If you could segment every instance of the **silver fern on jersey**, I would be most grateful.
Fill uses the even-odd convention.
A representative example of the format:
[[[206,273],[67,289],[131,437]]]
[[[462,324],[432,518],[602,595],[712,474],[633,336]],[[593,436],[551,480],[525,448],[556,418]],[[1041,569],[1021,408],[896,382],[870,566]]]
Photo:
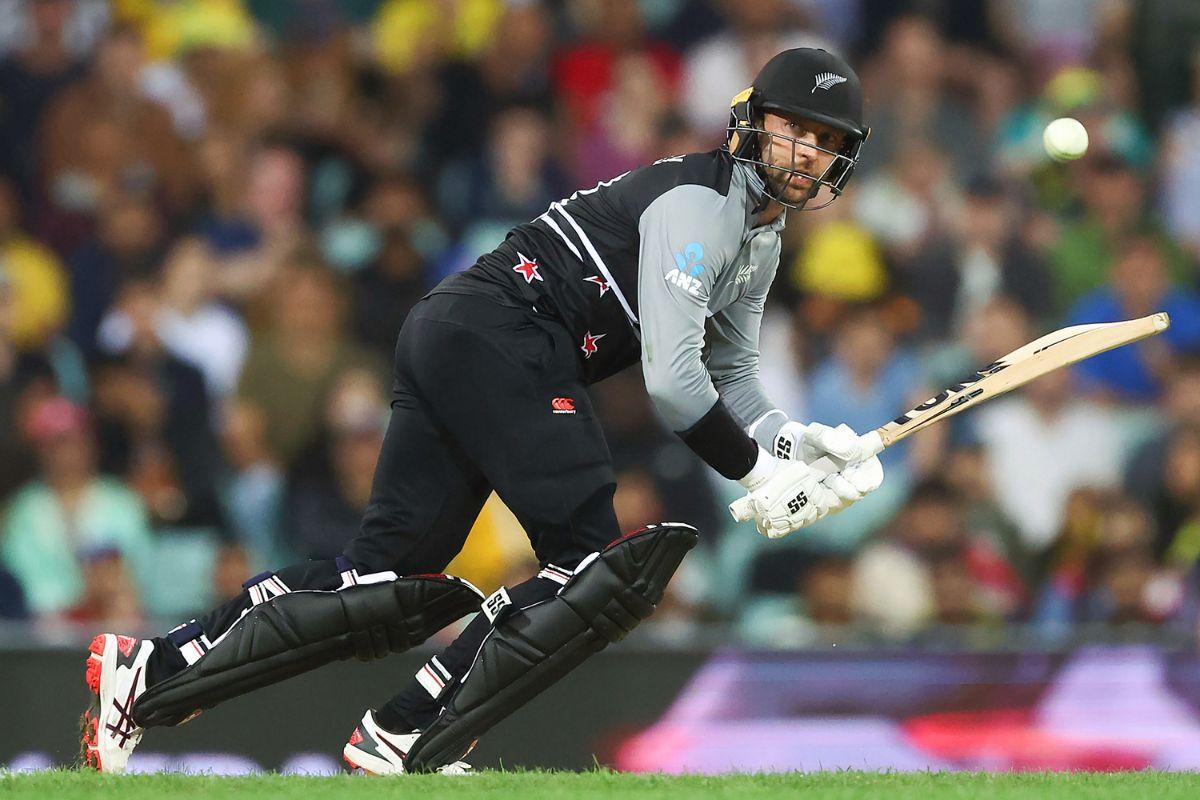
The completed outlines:
[[[810,92],[814,94],[817,89],[822,89],[827,90],[833,86],[846,81],[847,78],[828,72],[820,73],[815,76],[815,86]]]

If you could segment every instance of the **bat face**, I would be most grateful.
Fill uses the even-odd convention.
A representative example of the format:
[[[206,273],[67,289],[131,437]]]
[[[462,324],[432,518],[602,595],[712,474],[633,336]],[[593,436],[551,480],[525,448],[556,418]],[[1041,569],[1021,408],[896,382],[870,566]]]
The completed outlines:
[[[1021,347],[979,370],[972,378],[946,389],[877,430],[884,447],[935,422],[1019,387],[1047,373],[1116,347],[1128,344],[1158,333],[1169,327],[1169,318],[1164,312],[1142,318],[1119,322],[1073,326],[1053,332]]]
[[[905,425],[925,413],[938,409],[936,413],[927,415],[924,420],[925,424],[932,422],[941,416],[951,413],[955,409],[975,398],[983,395],[984,389],[975,385],[982,379],[1000,372],[1010,366],[1002,359],[981,369],[972,378],[953,387],[948,388],[894,420],[892,424]]]

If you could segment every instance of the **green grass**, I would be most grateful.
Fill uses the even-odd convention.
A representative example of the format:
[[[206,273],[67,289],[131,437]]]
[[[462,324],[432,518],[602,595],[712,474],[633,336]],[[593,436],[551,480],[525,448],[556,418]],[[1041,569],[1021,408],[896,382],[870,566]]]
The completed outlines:
[[[117,776],[71,771],[52,772],[0,776],[0,798],[31,797],[59,799],[112,797],[124,800],[162,800],[180,797],[301,797],[311,800],[338,798],[373,800],[381,797],[425,795],[428,800],[486,799],[539,800],[543,798],[680,798],[692,797],[755,798],[884,798],[888,800],[912,800],[1068,797],[1163,800],[1200,797],[1200,773],[1135,772],[1110,774],[1088,773],[895,773],[835,772],[806,774],[732,775],[713,777],[637,775],[598,771],[585,773],[485,771],[469,777],[409,776],[388,779],[355,776],[309,777],[270,775],[228,778],[214,776],[169,774]]]

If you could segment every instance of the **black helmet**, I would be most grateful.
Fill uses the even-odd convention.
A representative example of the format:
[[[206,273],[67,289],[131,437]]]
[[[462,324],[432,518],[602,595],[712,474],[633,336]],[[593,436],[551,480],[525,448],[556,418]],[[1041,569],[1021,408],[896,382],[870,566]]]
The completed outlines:
[[[871,132],[863,122],[861,85],[853,69],[840,57],[821,49],[797,48],[780,52],[766,64],[754,79],[753,85],[732,98],[727,147],[735,159],[754,165],[765,178],[765,170],[781,171],[799,175],[804,173],[765,163],[762,159],[763,141],[782,140],[792,146],[810,146],[786,135],[765,131],[762,126],[763,111],[772,111],[798,116],[828,125],[844,133],[845,142],[838,152],[816,148],[835,157],[822,176],[803,176],[815,180],[807,199],[813,198],[823,184],[830,189],[832,196],[822,207],[842,193],[858,162],[862,145]],[[770,194],[769,182],[767,192],[772,199],[790,207],[799,207]]]

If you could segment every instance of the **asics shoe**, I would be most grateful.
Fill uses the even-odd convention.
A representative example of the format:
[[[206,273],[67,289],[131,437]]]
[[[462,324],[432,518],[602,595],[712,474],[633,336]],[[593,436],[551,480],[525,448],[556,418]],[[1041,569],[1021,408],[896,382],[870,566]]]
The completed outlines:
[[[142,737],[143,729],[136,725],[131,714],[134,701],[146,690],[146,664],[154,648],[153,642],[123,635],[102,634],[95,637],[90,644],[85,679],[94,698],[81,719],[81,757],[84,765],[102,772],[123,772],[130,756]]]
[[[352,769],[359,769],[366,773],[374,775],[395,775],[405,773],[404,760],[408,750],[420,735],[420,731],[403,734],[395,734],[381,728],[375,720],[373,710],[368,710],[343,749],[343,758]],[[437,770],[440,774],[453,775],[471,774],[471,768],[466,762],[459,761],[444,766]]]

